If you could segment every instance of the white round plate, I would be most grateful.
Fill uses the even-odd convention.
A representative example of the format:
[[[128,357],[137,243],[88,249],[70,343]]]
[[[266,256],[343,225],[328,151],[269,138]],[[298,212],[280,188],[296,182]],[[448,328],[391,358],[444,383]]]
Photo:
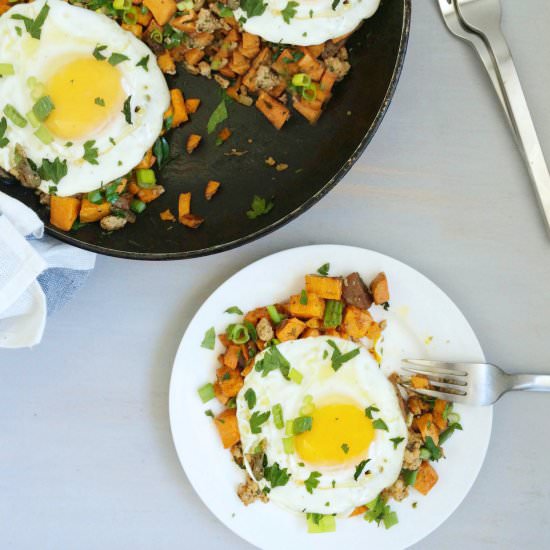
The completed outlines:
[[[464,431],[455,433],[445,445],[446,458],[434,464],[440,479],[432,491],[425,497],[413,490],[408,498],[401,503],[391,502],[399,517],[399,524],[388,530],[366,522],[360,517],[337,520],[336,533],[308,534],[304,517],[284,511],[273,504],[255,503],[245,508],[235,493],[236,487],[243,479],[243,473],[233,462],[229,452],[223,449],[213,422],[205,413],[208,408],[218,411],[215,400],[203,406],[196,389],[214,378],[221,345],[218,341],[213,352],[200,347],[205,333],[213,325],[218,334],[239,317],[223,313],[229,307],[236,305],[244,311],[283,300],[302,289],[304,274],[315,272],[323,263],[330,262],[330,273],[344,275],[357,270],[368,282],[380,271],[387,273],[391,296],[389,312],[382,312],[388,320],[384,344],[384,369],[397,370],[403,357],[484,362],[484,354],[472,328],[454,303],[430,280],[406,265],[376,252],[347,246],[319,245],[287,250],[262,259],[238,272],[218,288],[204,303],[191,322],[181,342],[174,364],[170,389],[170,418],[173,437],[180,461],[192,485],[210,510],[232,531],[259,548],[278,550],[285,548],[315,549],[354,548],[358,541],[366,541],[371,549],[401,549],[412,545],[436,529],[460,504],[473,484],[484,460],[491,433],[492,409],[456,406]]]

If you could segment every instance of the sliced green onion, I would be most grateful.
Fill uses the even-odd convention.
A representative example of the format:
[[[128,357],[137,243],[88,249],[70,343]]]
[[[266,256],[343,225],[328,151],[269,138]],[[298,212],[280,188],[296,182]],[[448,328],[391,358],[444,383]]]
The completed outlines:
[[[343,304],[342,302],[334,300],[327,300],[326,303],[324,319],[324,328],[336,328],[342,323]]]
[[[331,515],[307,514],[308,533],[312,534],[333,532],[336,531],[336,523],[335,516]]]
[[[131,0],[114,0],[113,3],[113,8],[117,10],[127,10],[131,7],[132,3]]]
[[[100,189],[89,192],[87,196],[87,200],[95,204],[99,204],[103,203],[103,197],[100,190],[98,190]]]
[[[425,448],[421,448],[420,451],[419,455],[421,459],[426,460],[430,459],[431,458],[431,454],[429,450]]]
[[[293,420],[292,430],[294,435],[297,435],[304,432],[311,430],[312,426],[312,416],[300,416]]]
[[[282,439],[283,443],[284,452],[287,454],[293,454],[295,449],[294,443],[294,439],[291,435],[290,437],[286,437]]]
[[[285,434],[288,435],[293,435],[293,420],[289,420],[285,422]]]
[[[26,114],[27,121],[28,120],[33,128],[37,128],[40,126],[40,122],[37,118],[32,109]]]
[[[14,74],[15,74],[15,72],[13,64],[5,63],[0,63],[0,75],[1,77],[10,76]]]
[[[313,402],[313,396],[309,394],[308,394],[303,398],[303,402],[306,406],[308,404],[312,404]]]
[[[150,169],[140,169],[136,171],[137,183],[140,187],[145,188],[152,188],[156,183],[156,176],[154,171]]]
[[[236,324],[229,325],[227,332],[227,335],[230,340],[236,344],[243,344],[249,341],[250,337],[248,329],[242,324],[238,323]]]
[[[289,379],[297,384],[301,384],[303,377],[302,373],[301,373],[297,370],[293,368],[291,368],[289,372]]]
[[[398,517],[396,512],[394,511],[389,511],[384,514],[383,521],[384,525],[386,529],[389,529],[398,523]]]
[[[184,0],[182,1],[177,3],[176,6],[179,12],[180,11],[189,10],[193,9],[194,3],[192,0]]]
[[[208,383],[198,389],[198,393],[203,403],[205,403],[211,400],[215,397],[214,387],[212,383]]]
[[[296,86],[297,87],[302,87],[306,86],[307,87],[311,85],[311,77],[308,75],[304,73],[296,73],[292,78],[292,85]]]
[[[32,110],[38,120],[42,122],[46,120],[50,114],[55,108],[55,106],[49,96],[41,96],[36,102],[33,106]]]
[[[449,424],[459,423],[460,421],[460,416],[458,413],[454,412],[450,412],[449,414],[448,412],[447,419]]]
[[[163,35],[161,31],[157,28],[154,28],[150,34],[151,39],[157,43],[160,44],[164,43],[163,42]]]
[[[315,406],[311,404],[309,404],[301,407],[299,411],[300,414],[306,416],[310,415],[314,412],[315,408]]]
[[[302,88],[301,93],[302,97],[307,101],[313,101],[315,100],[317,96],[317,92],[315,87],[311,86],[310,87],[306,87]]]
[[[129,25],[133,25],[137,23],[138,17],[136,8],[132,7],[123,13],[123,21],[124,23]]]
[[[10,104],[6,104],[3,110],[5,115],[12,123],[21,128],[27,127],[27,120]]]
[[[133,199],[130,205],[130,208],[134,213],[139,214],[143,212],[146,208],[146,203],[138,199]]]
[[[281,404],[277,404],[272,407],[272,411],[273,419],[275,425],[277,429],[282,429],[285,425],[283,417],[283,412]]]
[[[34,132],[34,134],[42,143],[46,145],[50,144],[53,140],[53,137],[49,131],[45,126],[41,125],[40,125],[38,129]]]
[[[31,90],[31,94],[30,92],[31,98],[35,101],[37,101],[46,94],[46,89],[45,85],[40,82],[37,82],[33,88]]]
[[[28,88],[33,89],[36,85],[38,83],[38,79],[36,77],[32,76],[29,76],[26,82]]]
[[[274,305],[270,305],[266,308],[268,312],[273,323],[278,324],[281,322],[282,318],[281,316]]]
[[[403,480],[407,486],[413,485],[416,481],[418,470],[411,470],[403,469],[401,472],[403,479]]]

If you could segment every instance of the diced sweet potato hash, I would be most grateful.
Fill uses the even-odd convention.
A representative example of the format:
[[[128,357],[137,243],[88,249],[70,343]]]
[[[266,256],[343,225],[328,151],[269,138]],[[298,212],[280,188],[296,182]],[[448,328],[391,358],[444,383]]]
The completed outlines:
[[[236,463],[243,468],[243,455],[236,416],[236,398],[244,384],[244,380],[254,367],[256,355],[268,347],[290,340],[328,335],[356,341],[366,338],[371,342],[370,352],[380,364],[381,360],[374,348],[386,327],[386,321],[376,322],[369,311],[376,307],[389,308],[390,296],[386,273],[379,273],[368,286],[357,272],[344,276],[328,276],[329,264],[324,264],[317,273],[305,275],[303,288],[283,302],[259,307],[245,313],[235,306],[225,312],[243,315],[240,322],[230,324],[225,332],[217,336],[224,350],[219,354],[215,380],[198,390],[203,402],[216,398],[222,406],[222,412],[217,415],[208,410],[207,414],[212,417],[224,447],[230,449]],[[443,444],[456,430],[460,430],[459,417],[452,409],[452,403],[418,395],[414,389],[431,389],[430,382],[425,376],[411,376],[409,389],[402,387],[400,376],[395,373],[389,378],[395,388],[399,403],[408,427],[408,434],[401,474],[393,485],[382,492],[376,500],[357,508],[350,516],[362,515],[366,520],[384,524],[388,528],[397,522],[397,517],[387,504],[390,499],[401,501],[410,495],[411,488],[426,496],[438,481],[438,475],[432,464],[444,458]],[[245,505],[257,500],[267,501],[267,495],[260,490],[257,483],[247,473],[247,479],[237,490]],[[213,328],[208,331],[202,346],[213,350],[216,336]],[[264,457],[248,457],[256,463],[260,476]]]

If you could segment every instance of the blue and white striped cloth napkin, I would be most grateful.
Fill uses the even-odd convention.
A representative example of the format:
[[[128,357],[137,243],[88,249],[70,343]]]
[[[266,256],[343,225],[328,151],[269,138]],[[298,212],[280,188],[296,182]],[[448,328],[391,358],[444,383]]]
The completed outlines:
[[[72,298],[75,292],[83,285],[94,266],[96,255],[43,236],[44,230],[43,223],[32,210],[0,191],[0,347],[11,348],[28,347],[36,345],[41,341],[45,326],[47,316],[57,311]]]

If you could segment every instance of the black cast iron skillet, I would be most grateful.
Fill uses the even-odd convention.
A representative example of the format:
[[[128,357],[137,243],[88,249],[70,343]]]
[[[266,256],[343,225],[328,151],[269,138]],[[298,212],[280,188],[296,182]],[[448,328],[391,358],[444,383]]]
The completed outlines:
[[[233,102],[229,105],[229,118],[225,123],[234,133],[223,146],[215,146],[216,134],[206,135],[206,122],[220,100],[219,85],[203,78],[191,76],[183,71],[169,80],[170,87],[181,87],[187,97],[201,97],[202,103],[190,122],[170,133],[169,138],[172,160],[163,170],[160,180],[167,192],[150,205],[137,221],[116,232],[104,233],[97,224],[88,225],[67,234],[49,225],[47,208],[40,205],[33,192],[13,182],[0,181],[0,189],[31,207],[45,222],[47,232],[61,240],[82,248],[103,254],[132,259],[158,260],[190,258],[218,252],[238,246],[269,233],[304,212],[329,191],[347,172],[372,139],[391,101],[403,64],[409,33],[411,5],[410,0],[382,0],[380,8],[348,41],[352,70],[342,83],[337,84],[326,111],[314,127],[296,113],[279,132],[253,107],[245,107]],[[158,214],[169,207],[177,217],[178,194],[192,191],[192,212],[206,218],[201,228],[193,230],[179,224],[161,221]],[[255,194],[273,200],[275,206],[268,214],[252,220],[245,215]],[[209,179],[221,181],[221,190],[209,203],[204,199],[204,187]],[[190,133],[202,134],[203,142],[191,156],[185,152],[186,139]],[[288,165],[288,169],[279,172],[264,162],[269,157]],[[226,156],[233,148],[247,153],[241,156]]]

